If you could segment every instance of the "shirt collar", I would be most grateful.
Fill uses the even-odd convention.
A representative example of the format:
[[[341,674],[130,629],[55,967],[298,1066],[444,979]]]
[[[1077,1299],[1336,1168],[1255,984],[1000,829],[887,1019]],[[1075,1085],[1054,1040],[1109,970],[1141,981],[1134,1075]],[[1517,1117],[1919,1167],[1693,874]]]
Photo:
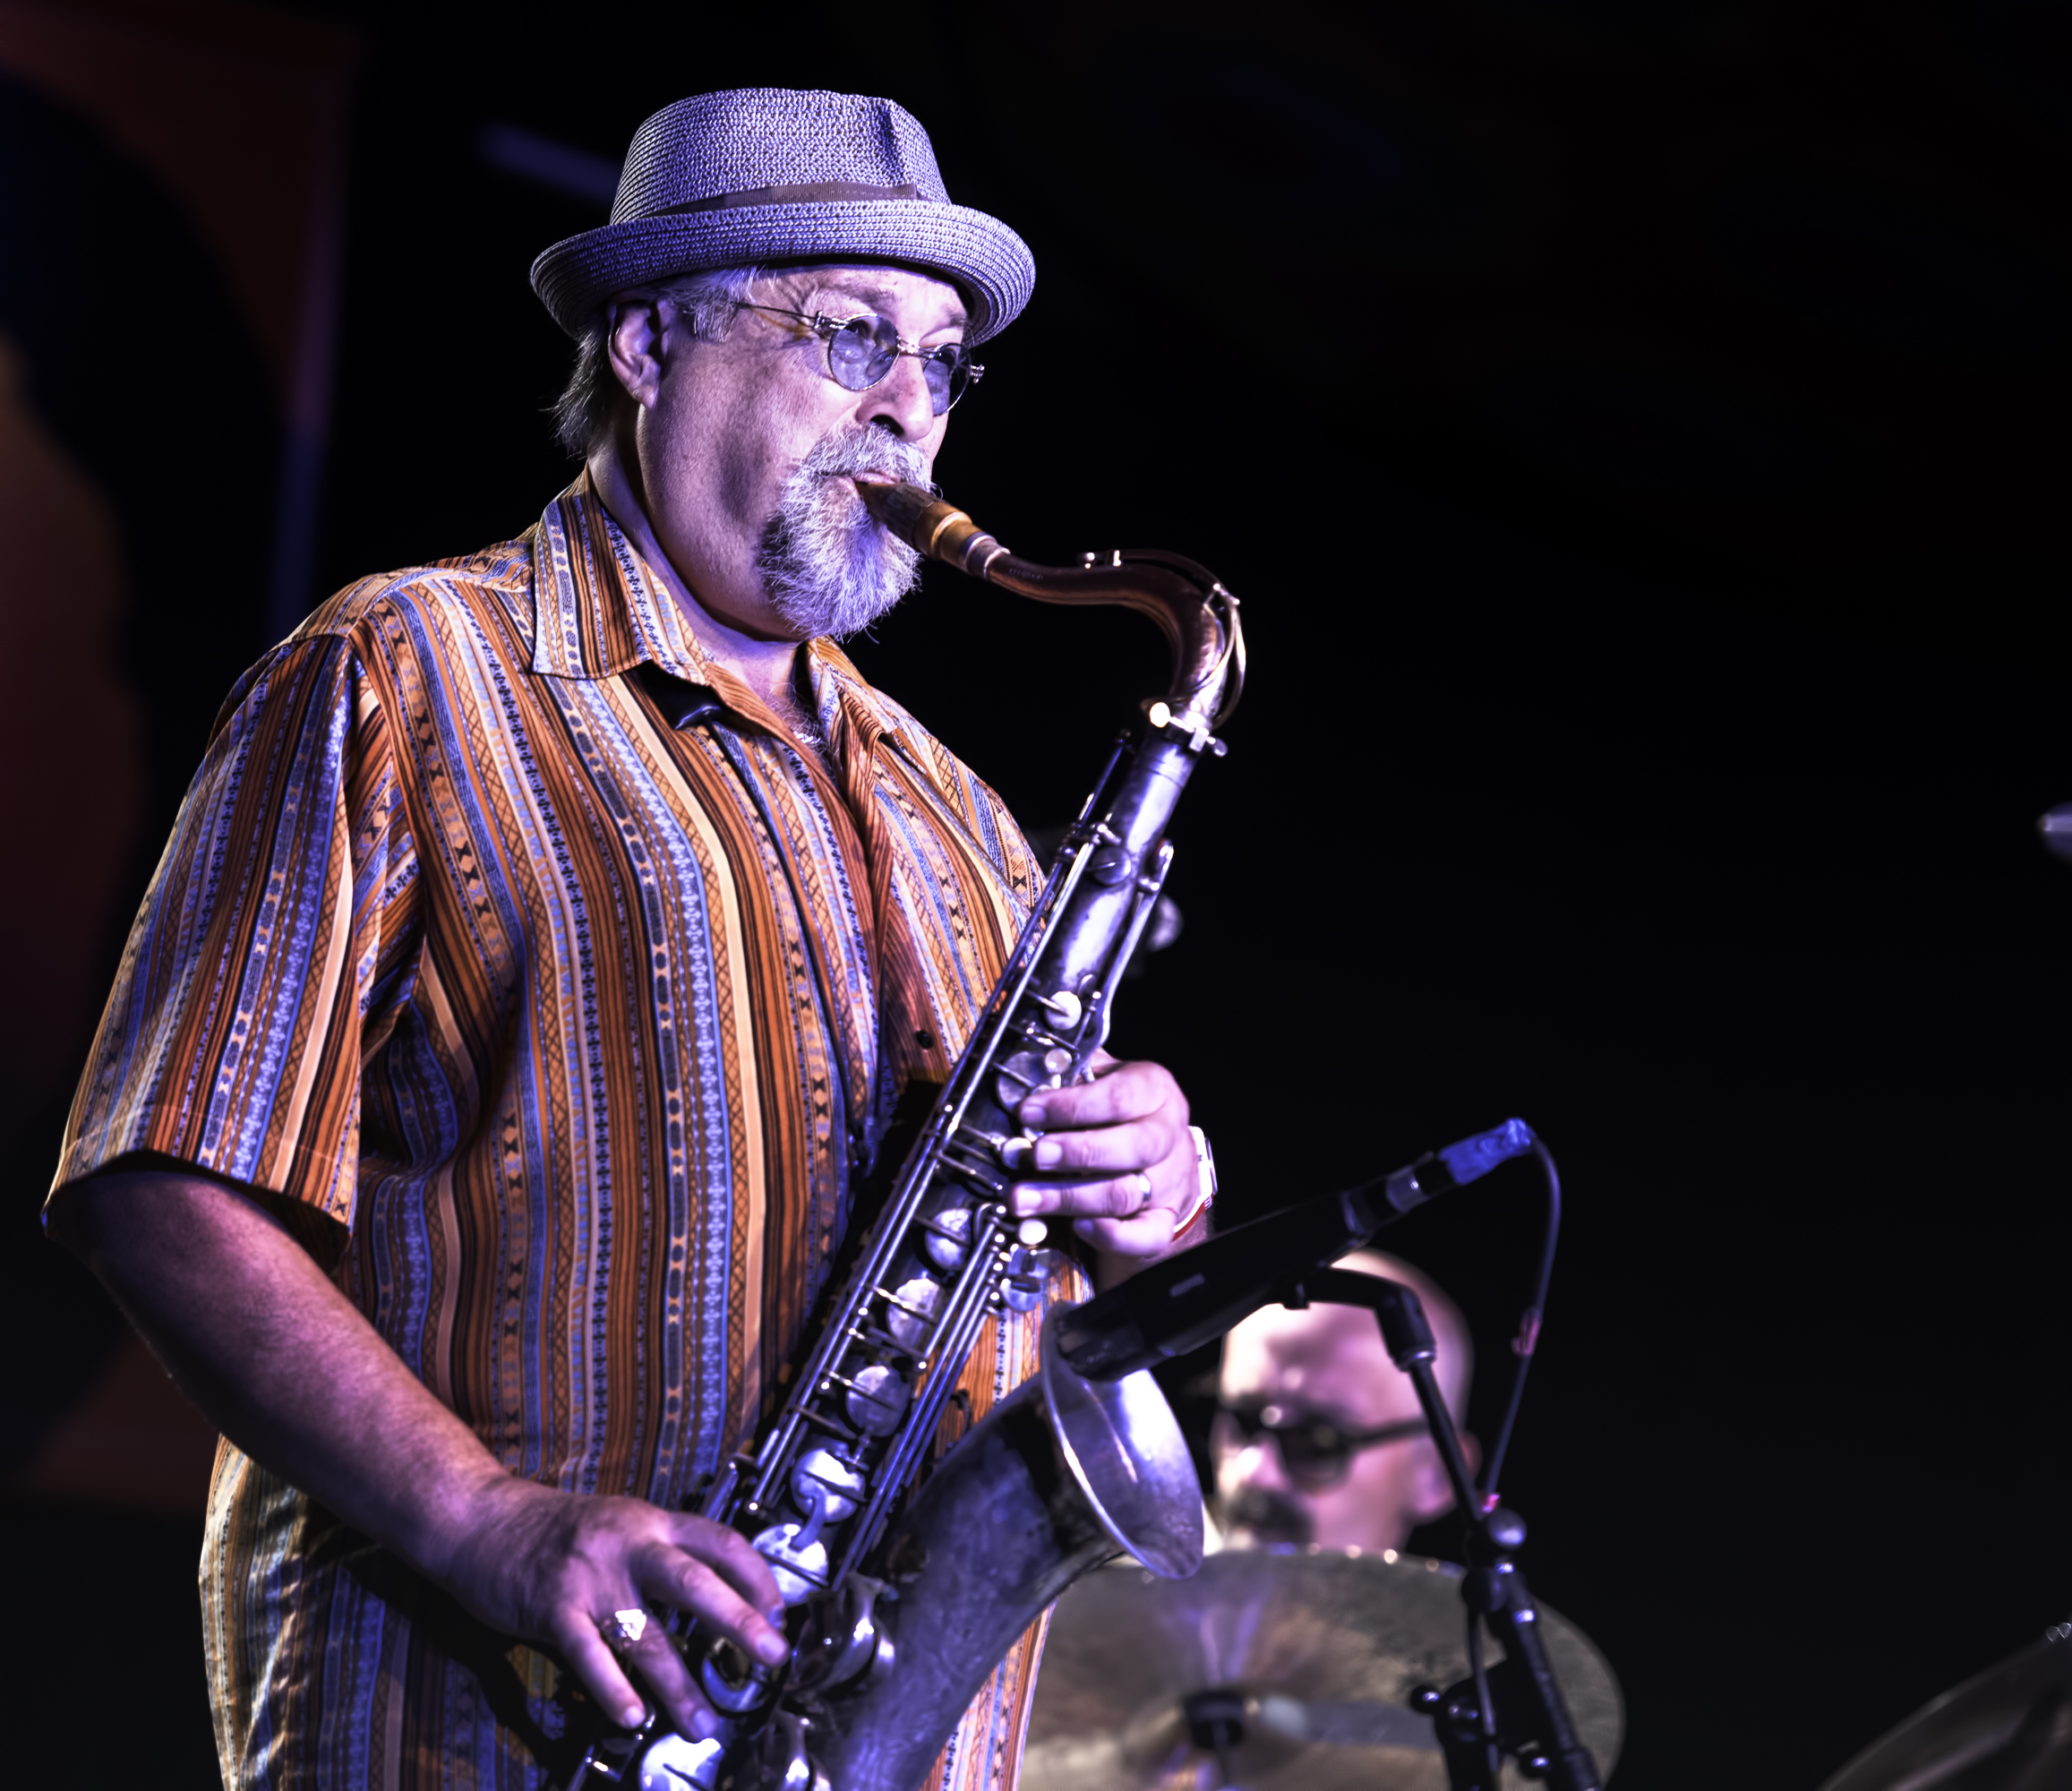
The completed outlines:
[[[818,722],[833,734],[844,724],[860,728],[870,738],[899,735],[898,721],[890,707],[867,681],[832,639],[818,636],[805,643],[807,660],[806,673]],[[911,742],[901,741],[911,751]]]
[[[618,676],[646,660],[675,679],[712,689],[738,711],[765,719],[765,707],[730,671],[709,661],[698,646],[676,602],[602,503],[586,471],[547,505],[541,517],[533,670],[540,674],[592,681]],[[834,736],[844,719],[870,738],[892,741],[931,782],[939,782],[924,737],[905,713],[879,697],[832,640],[818,637],[805,643],[809,680],[822,725]]]
[[[711,672],[675,602],[598,499],[586,471],[547,506],[541,518],[533,671],[547,675],[594,681],[617,675],[650,660],[670,675],[694,683],[711,684]]]

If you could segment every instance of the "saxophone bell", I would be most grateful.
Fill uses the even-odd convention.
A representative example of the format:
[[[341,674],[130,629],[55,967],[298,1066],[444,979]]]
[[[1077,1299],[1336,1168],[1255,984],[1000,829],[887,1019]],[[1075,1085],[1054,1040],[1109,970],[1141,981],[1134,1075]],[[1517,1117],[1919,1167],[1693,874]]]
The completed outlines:
[[[1058,1356],[1055,1323],[1046,1325],[1040,1371],[995,1408],[938,1465],[893,1530],[886,1558],[899,1574],[896,1587],[869,1581],[877,1599],[894,1594],[848,1684],[834,1684],[808,1708],[811,1760],[843,1791],[913,1791],[960,1716],[1015,1641],[1075,1579],[1122,1552],[1162,1578],[1189,1578],[1203,1560],[1203,1535],[1199,1485],[1178,1423],[1148,1372],[1106,1383],[1084,1379]]]

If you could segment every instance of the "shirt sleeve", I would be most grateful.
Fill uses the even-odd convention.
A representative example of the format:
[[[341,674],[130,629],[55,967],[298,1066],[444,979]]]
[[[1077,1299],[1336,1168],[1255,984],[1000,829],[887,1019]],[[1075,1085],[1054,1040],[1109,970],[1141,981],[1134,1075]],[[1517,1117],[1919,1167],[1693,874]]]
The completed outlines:
[[[315,634],[278,648],[232,693],[132,930],[71,1113],[53,1190],[140,1153],[229,1180],[351,1227],[355,1204],[362,1054],[381,1025],[369,1015],[413,944],[415,859],[386,713],[374,680],[347,638]]]

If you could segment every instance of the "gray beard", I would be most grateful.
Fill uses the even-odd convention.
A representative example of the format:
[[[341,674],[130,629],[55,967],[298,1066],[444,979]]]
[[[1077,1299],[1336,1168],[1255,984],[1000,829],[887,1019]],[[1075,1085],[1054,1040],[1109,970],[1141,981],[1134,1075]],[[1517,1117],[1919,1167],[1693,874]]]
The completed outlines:
[[[919,553],[879,527],[840,475],[869,474],[926,484],[927,462],[917,449],[878,428],[830,435],[816,444],[780,489],[777,507],[762,532],[756,561],[766,596],[781,617],[805,636],[847,637],[861,630],[896,604],[918,582]]]

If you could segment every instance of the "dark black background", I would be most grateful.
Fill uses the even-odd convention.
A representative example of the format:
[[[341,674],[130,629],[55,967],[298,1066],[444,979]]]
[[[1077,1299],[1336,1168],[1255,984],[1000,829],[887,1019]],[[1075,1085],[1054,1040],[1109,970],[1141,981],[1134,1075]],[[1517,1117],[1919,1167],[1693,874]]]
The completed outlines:
[[[337,419],[321,559],[325,586],[515,534],[571,474],[544,421],[569,351],[525,284],[532,254],[596,214],[482,165],[475,133],[502,121],[615,158],[642,116],[683,93],[731,84],[822,85],[891,94],[930,126],[953,197],[1006,217],[1033,246],[1040,283],[952,430],[938,477],[986,527],[1039,560],[1116,544],[1175,548],[1210,562],[1245,599],[1255,672],[1225,759],[1198,776],[1176,835],[1184,938],[1130,989],[1116,1042],[1174,1067],[1218,1144],[1227,1219],[1261,1213],[1519,1113],[1553,1144],[1569,1183],[1563,1256],[1506,1491],[1531,1522],[1535,1583],[1610,1655],[1630,1701],[1622,1787],[1811,1787],[1912,1708],[2072,1612],[2072,1533],[2061,1520],[2067,1146],[2060,956],[2072,874],[2038,849],[2034,817],[2072,792],[2060,724],[2062,152],[2072,95],[2064,11],[2043,5],[1434,4],[974,11],[921,4],[759,10],[330,5],[364,32]],[[1043,611],[937,572],[854,656],[1039,825],[1066,818],[1136,698],[1163,687],[1157,638],[1127,615]],[[1483,1408],[1498,1387],[1535,1211],[1530,1174],[1513,1168],[1403,1235],[1464,1294],[1481,1324]],[[153,1640],[169,1686],[194,1683],[184,1600]]]

